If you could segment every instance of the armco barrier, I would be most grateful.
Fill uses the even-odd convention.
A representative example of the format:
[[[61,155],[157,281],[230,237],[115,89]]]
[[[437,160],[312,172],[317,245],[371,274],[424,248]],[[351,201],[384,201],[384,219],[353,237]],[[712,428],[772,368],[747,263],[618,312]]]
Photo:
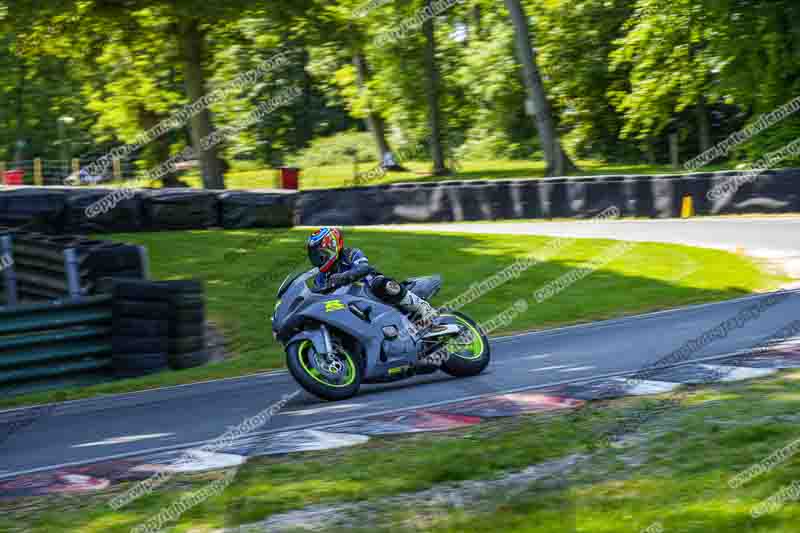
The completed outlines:
[[[53,379],[96,376],[111,368],[111,297],[103,295],[55,303],[35,304],[0,308],[0,391],[23,386],[29,388],[51,385]]]

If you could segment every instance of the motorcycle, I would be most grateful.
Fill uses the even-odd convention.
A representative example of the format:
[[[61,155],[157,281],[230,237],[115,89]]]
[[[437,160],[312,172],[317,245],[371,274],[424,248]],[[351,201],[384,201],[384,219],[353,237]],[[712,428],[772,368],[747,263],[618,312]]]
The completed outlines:
[[[288,369],[294,378],[306,391],[324,400],[342,400],[356,396],[362,384],[391,382],[441,370],[452,376],[465,377],[480,374],[488,365],[491,357],[488,339],[473,320],[460,312],[441,312],[426,324],[415,323],[396,307],[389,305],[376,297],[364,279],[369,273],[312,291],[312,281],[319,271],[315,268],[306,272],[288,275],[279,288],[272,320],[273,335],[285,348]],[[427,301],[438,292],[442,283],[440,275],[412,278],[401,283],[408,289]]]

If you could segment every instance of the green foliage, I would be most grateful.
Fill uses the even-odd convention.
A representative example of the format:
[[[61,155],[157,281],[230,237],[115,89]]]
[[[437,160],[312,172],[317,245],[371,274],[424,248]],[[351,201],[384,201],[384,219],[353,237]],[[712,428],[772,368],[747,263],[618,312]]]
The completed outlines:
[[[614,109],[608,93],[626,90],[629,67],[611,68],[609,56],[615,49],[615,41],[624,35],[624,26],[631,16],[633,0],[581,0],[573,1],[560,0],[549,2],[532,4],[536,17],[539,57],[544,71],[550,79],[549,93],[560,112],[561,126],[568,132],[563,139],[566,149],[580,157],[601,153],[608,159],[634,159],[639,155],[633,144],[619,142],[624,117]]]
[[[532,158],[541,159],[542,155],[539,149],[538,137],[526,143],[519,143],[511,142],[507,135],[501,130],[492,131],[481,127],[475,127],[468,132],[465,141],[454,152],[454,157],[459,160],[519,159]]]
[[[302,97],[227,138],[220,148],[224,158],[276,165],[288,161],[305,166],[353,163],[344,151],[348,145],[361,161],[373,161],[376,140],[367,134],[347,133],[364,127],[370,112],[383,118],[390,147],[396,152],[430,136],[423,60],[425,40],[419,25],[398,39],[382,43],[378,38],[400,27],[427,5],[424,0],[381,3],[359,17],[353,12],[367,0],[328,2],[305,0],[267,6],[247,0],[211,4],[188,0],[51,0],[0,1],[0,137],[0,158],[56,158],[64,151],[90,159],[133,139],[189,102],[179,30],[187,19],[199,22],[205,51],[203,83],[207,92],[225,86],[282,50],[290,53],[291,61],[211,106],[211,128],[235,126],[268,99],[291,86],[303,90]],[[711,142],[716,142],[800,94],[800,33],[800,5],[794,0],[525,0],[538,62],[563,144],[574,157],[640,164],[651,149],[656,160],[667,160],[666,131],[679,131],[685,160],[699,152],[700,123],[695,112],[703,103],[711,120]],[[513,41],[513,29],[504,6],[489,0],[458,1],[434,19],[445,152],[465,160],[541,157],[533,118],[524,112],[525,93]],[[748,162],[791,141],[798,129],[792,118],[767,130],[730,154],[734,161]],[[141,167],[153,165],[191,143],[190,124],[183,124],[134,155]],[[360,53],[368,69],[362,84],[353,61]],[[76,119],[64,127],[62,142],[57,125],[61,115]],[[341,140],[314,140],[342,133]],[[319,150],[332,142],[331,155]]]
[[[626,118],[621,134],[623,138],[630,137],[644,139],[662,132],[669,124],[674,114],[696,104],[700,97],[716,96],[712,84],[712,73],[719,68],[719,59],[706,44],[711,35],[709,28],[712,22],[706,11],[693,0],[637,0],[633,14],[625,23],[627,33],[615,42],[620,46],[611,53],[612,69],[630,69],[629,90],[617,87],[609,88],[609,95],[617,108]]]
[[[291,164],[304,168],[318,167],[330,165],[347,164],[352,163],[354,158],[359,162],[365,162],[376,161],[374,145],[370,132],[342,132],[333,136],[314,139],[309,147],[301,151],[289,160]]]
[[[763,132],[755,136],[734,151],[733,159],[742,165],[747,166],[751,165],[769,153],[782,149],[787,145],[800,139],[800,117],[792,116],[774,125]],[[796,156],[787,158],[780,162],[780,166],[791,167],[800,166],[800,156]]]

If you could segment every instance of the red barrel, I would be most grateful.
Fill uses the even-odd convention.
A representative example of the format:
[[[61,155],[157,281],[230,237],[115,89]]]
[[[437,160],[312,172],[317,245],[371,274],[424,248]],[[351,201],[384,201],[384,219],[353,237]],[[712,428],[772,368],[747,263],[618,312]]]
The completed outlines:
[[[4,181],[5,185],[23,185],[24,171],[17,169],[6,171],[4,175]]]
[[[292,189],[297,190],[299,185],[299,177],[300,169],[295,167],[280,167],[280,181],[282,189]]]

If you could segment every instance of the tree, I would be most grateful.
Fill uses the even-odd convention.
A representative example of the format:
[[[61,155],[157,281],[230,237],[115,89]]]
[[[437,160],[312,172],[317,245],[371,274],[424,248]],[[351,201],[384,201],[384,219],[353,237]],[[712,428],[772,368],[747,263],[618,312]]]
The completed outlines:
[[[190,102],[197,102],[204,98],[207,94],[205,66],[208,60],[206,49],[206,29],[197,18],[187,18],[179,18],[177,33],[181,48],[187,97]],[[211,112],[208,108],[204,108],[198,113],[193,115],[191,119],[191,134],[195,152],[199,157],[201,164],[203,184],[208,189],[225,189],[223,168],[218,153],[218,148],[215,144],[204,150],[201,147],[201,140],[209,136],[213,130]]]
[[[534,25],[537,37],[536,41],[537,61],[548,84],[548,95],[555,112],[560,118],[559,126],[568,131],[561,138],[561,142],[569,152],[577,157],[601,154],[609,160],[627,161],[639,159],[642,154],[634,142],[620,140],[620,133],[624,124],[624,117],[615,108],[608,94],[612,90],[623,90],[627,88],[628,72],[625,68],[610,69],[610,54],[615,48],[614,41],[624,35],[624,26],[633,12],[634,0],[554,0],[533,4]]]
[[[450,173],[445,164],[445,159],[442,141],[442,121],[440,103],[440,75],[436,58],[436,41],[434,31],[434,18],[430,17],[423,22],[422,29],[425,39],[424,57],[425,73],[425,91],[428,104],[428,121],[430,132],[429,140],[433,162],[432,173],[437,176],[445,175]],[[432,10],[432,0],[427,0],[427,7]]]
[[[368,100],[366,104],[367,108],[367,114],[365,121],[370,132],[375,140],[379,161],[384,161],[386,155],[392,152],[386,137],[386,125],[384,119],[374,108],[368,94],[369,89],[368,84],[370,78],[370,74],[366,59],[362,51],[356,51],[353,55],[353,63],[356,73],[359,91],[367,93],[366,97]]]
[[[305,13],[301,16],[306,23],[304,33],[305,38],[316,45],[314,52],[319,60],[331,62],[326,73],[321,73],[322,76],[328,75],[336,81],[336,88],[347,101],[352,115],[363,120],[366,127],[374,139],[378,161],[383,161],[387,153],[393,152],[387,137],[387,123],[373,95],[374,89],[372,85],[373,69],[369,62],[365,48],[368,40],[369,20],[356,15],[356,10],[363,0],[346,0],[333,4],[326,2],[321,4],[310,17]]]
[[[699,148],[710,147],[711,141],[706,103],[718,100],[721,96],[714,73],[720,63],[709,42],[714,32],[712,28],[715,23],[695,0],[637,0],[633,12],[625,25],[625,34],[616,41],[617,47],[611,54],[611,67],[628,73],[628,87],[610,89],[609,94],[617,109],[626,118],[621,137],[634,137],[646,141],[663,133],[668,126],[678,131],[686,128],[679,127],[694,122]]]
[[[558,176],[565,175],[576,170],[575,166],[562,148],[556,128],[549,102],[546,95],[534,52],[532,48],[528,21],[522,6],[520,0],[504,0],[515,32],[515,39],[518,58],[522,67],[524,83],[533,106],[535,124],[541,141],[547,166],[545,176]]]

